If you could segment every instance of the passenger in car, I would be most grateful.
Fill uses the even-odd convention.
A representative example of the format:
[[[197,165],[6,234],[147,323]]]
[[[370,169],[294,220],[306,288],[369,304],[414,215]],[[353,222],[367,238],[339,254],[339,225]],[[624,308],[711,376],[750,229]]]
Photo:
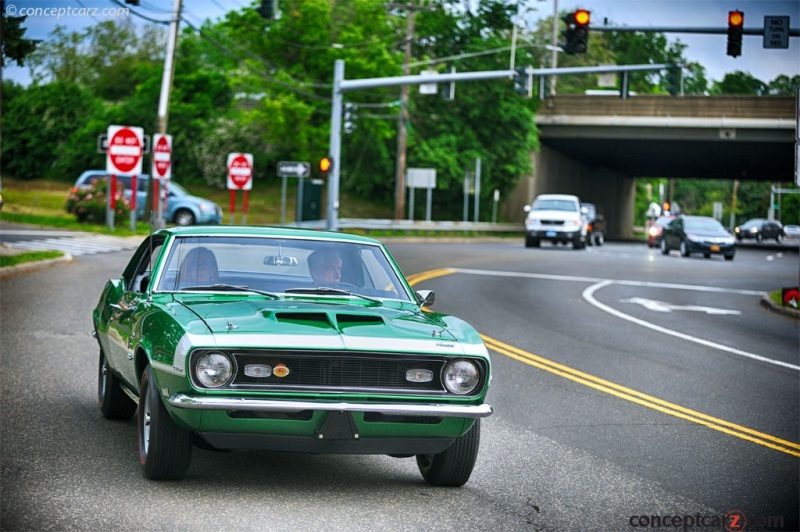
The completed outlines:
[[[309,272],[316,284],[321,285],[336,283],[341,282],[342,260],[338,253],[332,250],[317,250],[308,256],[308,262]]]
[[[180,286],[188,286],[197,285],[214,284],[219,282],[219,271],[217,261],[213,252],[207,248],[203,247],[199,247],[190,250],[182,261],[177,281]]]

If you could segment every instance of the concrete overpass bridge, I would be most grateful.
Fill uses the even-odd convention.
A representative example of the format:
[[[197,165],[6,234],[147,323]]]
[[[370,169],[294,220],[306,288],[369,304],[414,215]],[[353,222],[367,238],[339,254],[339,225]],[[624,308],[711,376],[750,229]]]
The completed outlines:
[[[540,134],[541,149],[532,155],[534,174],[523,179],[512,199],[503,206],[509,219],[522,218],[522,207],[540,193],[571,193],[605,208],[611,237],[632,237],[635,178],[644,177],[757,180],[773,182],[794,182],[795,97],[721,96],[717,97],[693,96],[675,98],[667,96],[632,96],[627,99],[611,96],[560,95],[543,101],[537,113],[536,121]]]

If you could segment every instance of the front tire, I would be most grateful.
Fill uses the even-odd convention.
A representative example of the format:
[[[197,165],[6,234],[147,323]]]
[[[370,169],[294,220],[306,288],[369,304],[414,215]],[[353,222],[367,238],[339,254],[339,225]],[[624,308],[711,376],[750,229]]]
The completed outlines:
[[[146,477],[152,480],[180,480],[184,478],[190,464],[192,448],[192,434],[178,427],[169,415],[161,400],[153,375],[152,367],[148,365],[141,378],[139,412],[137,422],[140,460]]]
[[[101,349],[99,358],[98,379],[98,392],[97,396],[100,409],[105,418],[110,419],[126,420],[131,418],[136,410],[137,406],[135,402],[125,394],[121,387],[121,383],[117,376],[113,373],[107,362],[104,352]]]
[[[476,462],[480,443],[480,419],[477,419],[467,433],[456,439],[451,446],[441,453],[434,455],[417,455],[417,462],[419,470],[427,483],[436,486],[458,487],[463,485],[468,481]]]
[[[690,256],[690,252],[685,240],[681,242],[680,247],[680,252],[682,257],[688,257]]]
[[[667,247],[665,239],[661,238],[663,239],[660,242],[660,246],[661,252],[664,256],[669,254],[669,250]]]
[[[175,224],[179,226],[183,226],[194,225],[196,220],[194,214],[190,211],[186,209],[181,209],[176,212],[174,216],[174,220]]]

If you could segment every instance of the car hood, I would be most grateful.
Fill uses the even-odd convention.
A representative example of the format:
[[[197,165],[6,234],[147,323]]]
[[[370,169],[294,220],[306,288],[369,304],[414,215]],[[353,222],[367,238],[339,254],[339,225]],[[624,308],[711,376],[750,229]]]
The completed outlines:
[[[485,353],[485,348],[476,331],[460,319],[440,314],[421,312],[419,308],[406,304],[399,304],[375,306],[368,302],[350,303],[344,300],[328,303],[316,301],[247,299],[234,301],[180,301],[183,305],[203,321],[212,335],[214,346],[310,348],[395,351],[438,352],[450,354]],[[208,343],[208,339],[195,339],[195,343]]]

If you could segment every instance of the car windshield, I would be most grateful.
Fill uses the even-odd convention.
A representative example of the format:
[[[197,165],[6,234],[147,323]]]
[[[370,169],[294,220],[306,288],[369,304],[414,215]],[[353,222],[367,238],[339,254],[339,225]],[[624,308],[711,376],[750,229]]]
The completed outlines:
[[[685,230],[688,232],[694,231],[699,232],[726,232],[722,225],[717,221],[711,218],[705,219],[701,218],[697,219],[687,218],[685,221]]]
[[[541,210],[565,211],[576,212],[576,206],[574,202],[569,200],[549,199],[539,199],[534,204],[532,210],[536,211]]]
[[[206,292],[211,291],[234,292],[238,289],[245,294],[247,290],[294,297],[344,296],[353,295],[367,300],[386,299],[412,300],[395,265],[379,245],[334,240],[291,239],[274,237],[238,236],[186,236],[175,239],[167,252],[166,262],[160,269],[156,290],[163,292]]]

